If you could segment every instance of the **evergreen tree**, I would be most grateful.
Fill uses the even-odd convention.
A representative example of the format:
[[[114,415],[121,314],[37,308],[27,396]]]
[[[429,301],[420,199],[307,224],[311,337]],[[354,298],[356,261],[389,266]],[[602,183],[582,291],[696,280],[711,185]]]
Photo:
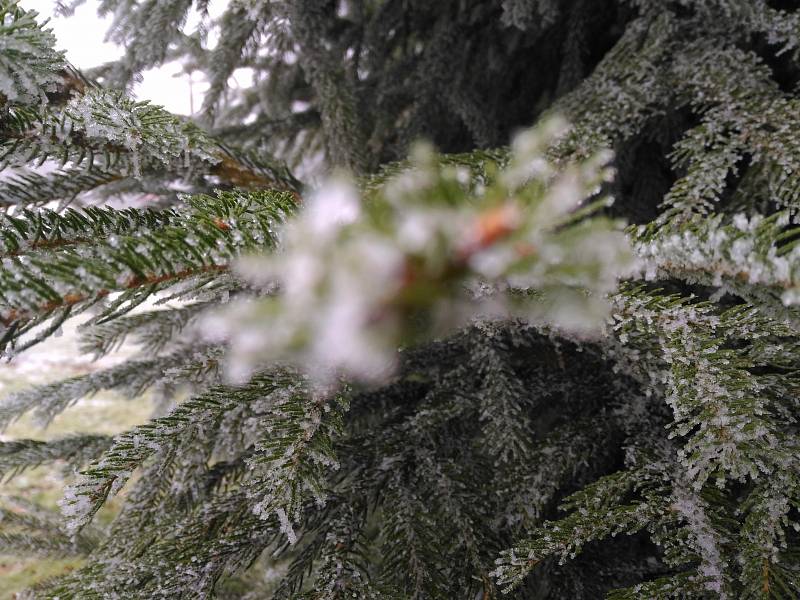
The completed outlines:
[[[789,0],[459,0],[232,1],[216,22],[207,17],[207,2],[103,0],[100,11],[116,15],[110,37],[128,49],[123,59],[82,75],[66,63],[35,14],[0,0],[0,205],[0,346],[9,357],[47,339],[67,319],[84,312],[83,349],[99,357],[133,341],[142,353],[116,367],[10,395],[0,405],[0,426],[30,411],[45,425],[69,405],[101,389],[122,390],[135,399],[151,388],[164,398],[154,419],[118,436],[77,435],[50,442],[23,439],[0,443],[0,474],[12,476],[33,465],[65,463],[76,472],[56,515],[23,499],[6,498],[0,526],[1,543],[18,553],[84,556],[81,568],[29,590],[32,598],[613,598],[800,598],[800,378],[800,231],[795,224],[800,192],[800,3]],[[124,91],[142,70],[175,58],[208,75],[211,84],[200,118],[185,119],[131,98]],[[88,192],[96,199],[149,193],[157,202],[152,210],[86,207]],[[100,506],[124,488],[124,507],[107,529],[92,521]],[[228,80],[239,67],[253,70],[253,86],[230,90]],[[191,10],[201,16],[198,32],[182,30]]]

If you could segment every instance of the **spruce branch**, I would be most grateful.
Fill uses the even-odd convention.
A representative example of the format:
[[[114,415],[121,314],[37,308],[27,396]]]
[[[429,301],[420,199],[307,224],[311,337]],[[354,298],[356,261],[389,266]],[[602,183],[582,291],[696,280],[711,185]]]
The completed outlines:
[[[26,469],[57,461],[64,461],[72,467],[76,469],[97,457],[110,445],[111,441],[109,437],[100,435],[78,435],[47,442],[43,441],[27,439],[19,439],[7,442],[0,442],[0,477],[12,478]]]
[[[228,270],[230,262],[244,251],[274,247],[277,226],[295,209],[295,198],[287,192],[265,192],[257,193],[219,192],[216,197],[200,196],[188,199],[188,209],[179,220],[166,226],[108,235],[104,244],[80,248],[64,248],[54,255],[15,256],[3,259],[4,270],[0,274],[0,322],[4,327],[3,348],[35,324],[55,311],[68,308],[75,314],[116,292],[122,292],[100,318],[119,313],[127,305],[142,301],[154,293],[190,279],[209,280],[216,274]],[[87,236],[91,231],[90,221],[81,224]]]
[[[42,28],[37,21],[38,14],[34,11],[27,11],[18,6],[17,2],[5,0],[0,5],[0,36],[4,40],[0,56],[0,107],[4,108],[10,102],[21,104],[36,104],[46,99],[45,92],[54,90],[59,79],[58,72],[65,64],[63,53],[55,51],[55,37],[51,30]]]

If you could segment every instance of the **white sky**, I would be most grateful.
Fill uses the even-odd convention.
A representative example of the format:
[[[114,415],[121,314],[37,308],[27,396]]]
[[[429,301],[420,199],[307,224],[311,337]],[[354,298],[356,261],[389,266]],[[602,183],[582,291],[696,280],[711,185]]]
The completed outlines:
[[[101,19],[97,14],[98,0],[88,0],[76,10],[74,15],[70,17],[54,16],[55,0],[21,0],[20,4],[23,8],[35,10],[40,14],[39,20],[50,18],[48,26],[52,29],[58,41],[57,48],[66,51],[66,57],[77,68],[84,69],[96,66],[119,57],[122,53],[122,48],[114,44],[103,41],[110,24],[111,16]],[[146,99],[163,106],[169,111],[179,114],[190,114],[190,88],[188,76],[182,73],[178,63],[170,63],[162,67],[145,72],[143,80],[134,90],[138,99]],[[192,87],[194,94],[194,109],[198,110],[202,102],[202,91],[206,88],[198,73]]]

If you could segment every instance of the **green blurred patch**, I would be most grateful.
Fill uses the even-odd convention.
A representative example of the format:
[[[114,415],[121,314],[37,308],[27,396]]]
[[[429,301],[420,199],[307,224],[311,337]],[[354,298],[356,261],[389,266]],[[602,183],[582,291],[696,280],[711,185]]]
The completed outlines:
[[[25,438],[48,440],[75,433],[97,433],[113,435],[148,420],[152,413],[153,403],[149,396],[132,401],[113,393],[103,393],[80,401],[62,413],[45,430],[33,423],[29,415],[16,422],[4,432],[3,440]],[[17,592],[45,579],[63,574],[80,566],[81,560],[76,558],[62,559],[33,558],[8,555],[0,555],[0,600],[11,600]],[[56,509],[64,487],[71,477],[65,465],[56,463],[27,470],[8,481],[0,481],[0,495],[19,497],[47,508]],[[14,378],[12,369],[0,366],[0,400],[12,391],[43,382],[43,377],[32,381],[27,377]],[[124,499],[124,489],[119,495],[109,501],[96,516],[94,522],[102,526],[107,525],[117,513]],[[58,373],[49,372],[46,380],[59,379]],[[61,373],[62,377],[74,376],[74,372]]]
[[[116,434],[148,419],[152,411],[152,403],[148,396],[134,400],[129,400],[120,395],[108,392],[82,400],[59,415],[47,428],[43,429],[34,423],[28,414],[6,429],[5,435],[10,438],[32,438],[44,440],[57,438],[74,433]]]
[[[78,559],[55,560],[33,559],[21,559],[11,556],[0,555],[0,600],[13,600],[16,594],[36,582],[67,573],[80,566],[82,561]]]

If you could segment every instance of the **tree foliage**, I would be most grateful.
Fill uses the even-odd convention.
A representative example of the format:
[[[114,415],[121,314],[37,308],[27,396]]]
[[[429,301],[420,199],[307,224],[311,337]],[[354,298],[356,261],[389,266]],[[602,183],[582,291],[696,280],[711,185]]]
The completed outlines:
[[[86,557],[80,568],[29,591],[34,598],[670,598],[790,599],[800,596],[800,442],[798,435],[800,258],[798,247],[800,6],[789,0],[589,0],[234,2],[214,21],[205,2],[103,0],[99,10],[116,15],[110,37],[128,48],[124,58],[83,75],[67,64],[34,14],[3,2],[0,32],[0,260],[0,346],[8,356],[45,341],[67,319],[84,312],[82,348],[99,357],[126,343],[140,344],[142,354],[107,370],[15,393],[0,403],[0,426],[30,411],[45,424],[79,399],[103,389],[120,389],[134,400],[155,387],[173,402],[153,419],[115,437],[76,435],[53,441],[13,440],[0,444],[0,475],[11,476],[42,463],[76,469],[56,515],[18,499],[6,499],[0,526],[1,542],[21,553]],[[211,85],[201,115],[184,119],[128,97],[124,90],[142,70],[176,59],[208,76]],[[148,194],[152,209],[86,206],[86,200]],[[108,498],[124,490],[124,508],[107,528],[92,519]],[[251,69],[253,85],[233,89],[228,79],[241,68]],[[197,32],[183,27],[191,11],[200,16]],[[440,150],[411,142],[424,135]],[[309,179],[301,185],[283,162]]]

